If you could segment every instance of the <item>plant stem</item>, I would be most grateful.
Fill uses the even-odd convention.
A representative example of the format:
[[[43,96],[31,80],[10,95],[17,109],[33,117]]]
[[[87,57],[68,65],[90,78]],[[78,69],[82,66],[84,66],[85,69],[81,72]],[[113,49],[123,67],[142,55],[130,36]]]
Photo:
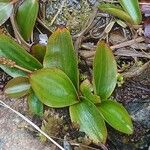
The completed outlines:
[[[0,57],[0,64],[5,65],[6,65],[11,68],[16,68],[23,71],[31,74],[32,72],[32,71],[20,66],[16,64],[16,62],[10,59],[4,57]]]
[[[22,67],[17,65],[14,65],[14,67],[18,69],[31,74],[32,72],[32,71]]]

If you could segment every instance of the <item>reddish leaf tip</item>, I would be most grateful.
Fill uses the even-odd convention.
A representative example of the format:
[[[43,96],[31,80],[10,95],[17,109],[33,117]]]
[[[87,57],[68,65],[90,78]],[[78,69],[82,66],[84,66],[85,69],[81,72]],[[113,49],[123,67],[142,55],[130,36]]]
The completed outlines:
[[[58,33],[59,32],[62,32],[67,30],[65,25],[59,25],[57,28]]]

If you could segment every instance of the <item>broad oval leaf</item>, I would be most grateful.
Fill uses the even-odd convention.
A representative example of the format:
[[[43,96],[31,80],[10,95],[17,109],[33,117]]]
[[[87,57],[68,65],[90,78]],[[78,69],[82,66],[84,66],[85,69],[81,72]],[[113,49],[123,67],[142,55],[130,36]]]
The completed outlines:
[[[104,101],[98,106],[97,107],[102,114],[104,118],[107,122],[109,124],[114,128],[119,131],[127,134],[132,134],[133,132],[133,125],[131,119],[131,118],[126,110],[122,105],[117,102],[110,100],[106,100],[108,101]]]
[[[42,67],[41,63],[37,60],[31,55],[23,48],[17,43],[13,40],[7,36],[5,35],[0,35],[0,57],[5,57],[10,59],[16,62],[16,64],[29,70],[34,71],[34,70],[42,68]],[[22,76],[24,76],[28,74],[18,69],[14,68],[10,68],[4,65],[0,65],[1,68],[7,73],[13,77]]]
[[[81,83],[80,88],[82,95],[88,99],[93,103],[100,103],[101,102],[100,97],[95,94],[93,94],[93,88],[89,80],[87,79],[85,80]]]
[[[13,8],[13,4],[10,2],[0,2],[0,26],[7,21],[7,20],[10,16],[12,12]]]
[[[84,98],[81,99],[83,100],[79,103],[71,106],[70,105],[69,110],[72,122],[78,123],[80,126],[80,130],[86,133],[89,137],[91,139],[96,143],[103,142],[101,143],[105,143],[106,141],[107,135],[107,131],[104,120],[103,119],[101,115],[95,105],[88,100]]]
[[[19,77],[15,78],[9,81],[6,85],[4,89],[4,93],[8,96],[13,98],[17,98],[21,97],[25,95],[29,92],[31,86],[29,82],[29,79],[25,77]]]
[[[93,67],[94,74],[93,81],[94,79],[95,90],[96,94],[100,96],[101,100],[106,99],[111,95],[116,85],[117,81],[117,67],[116,62],[111,49],[106,45],[104,41],[100,41],[97,46],[96,50],[96,54],[95,55]]]
[[[64,71],[71,80],[76,88],[77,89],[78,89],[79,83],[78,66],[77,58],[76,53],[74,49],[73,44],[70,33],[69,32],[66,28],[58,28],[50,37],[48,43],[46,53],[43,64],[45,68],[55,67],[60,69]]]
[[[99,5],[98,8],[102,11],[108,13],[117,17],[123,20],[133,24],[133,21],[129,14],[123,10],[120,6],[112,4],[107,4],[103,3]]]
[[[75,88],[71,81],[66,74],[62,71],[58,69],[54,68],[48,69],[50,68],[46,68],[33,72],[33,73],[30,77],[30,82],[32,86],[34,92],[41,102],[48,106],[58,108],[72,105],[79,102],[78,100],[78,96]]]
[[[36,20],[38,12],[39,7],[39,3],[38,0],[25,0],[19,7],[16,14],[16,20],[20,33],[25,40],[28,41],[31,36]]]
[[[33,115],[42,116],[43,116],[43,111],[44,107],[43,109],[43,104],[37,97],[33,91],[31,89],[29,96],[28,94],[28,99],[27,97],[28,101],[29,110]]]
[[[141,9],[140,11],[139,2],[138,0],[119,0],[120,3],[123,8],[131,17],[135,25],[136,24],[140,24],[142,20]]]
[[[30,52],[32,56],[33,56],[42,63],[43,63],[43,61],[46,51],[46,46],[44,45],[38,44],[36,44],[31,47],[31,52]]]

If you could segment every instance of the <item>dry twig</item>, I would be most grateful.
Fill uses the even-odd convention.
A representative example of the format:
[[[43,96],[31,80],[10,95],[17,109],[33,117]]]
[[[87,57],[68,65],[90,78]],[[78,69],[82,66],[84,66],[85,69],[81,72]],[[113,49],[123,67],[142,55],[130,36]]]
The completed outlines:
[[[60,13],[62,11],[62,7],[63,8],[66,1],[67,0],[63,0],[60,7],[55,15],[51,21],[49,26],[52,26],[57,17]]]
[[[133,44],[138,43],[145,41],[144,37],[138,37],[138,38],[127,41],[119,44],[114,45],[110,47],[112,50],[124,47],[129,46]],[[90,51],[84,50],[80,51],[80,53],[83,57],[88,58],[93,57],[95,54],[95,50],[96,46],[93,46],[92,50]],[[86,45],[84,45],[84,48],[86,48]],[[87,48],[88,50],[88,47]]]
[[[14,11],[10,17],[10,20],[14,31],[15,37],[20,45],[21,43],[22,45],[25,49],[29,51],[30,48],[32,44],[27,43],[22,37],[19,32],[14,18]]]
[[[48,28],[49,27],[45,24],[44,23],[44,22],[38,18],[37,19],[38,23],[51,33],[53,32]]]

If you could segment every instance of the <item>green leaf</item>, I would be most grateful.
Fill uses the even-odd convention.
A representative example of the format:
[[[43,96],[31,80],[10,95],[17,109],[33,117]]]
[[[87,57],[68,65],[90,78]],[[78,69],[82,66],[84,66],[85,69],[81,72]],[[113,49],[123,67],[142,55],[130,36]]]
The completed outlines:
[[[85,80],[81,83],[80,88],[82,95],[88,99],[93,103],[100,103],[101,102],[100,97],[92,93],[93,92],[93,88],[89,80],[87,79]]]
[[[31,36],[36,20],[38,12],[39,7],[39,3],[38,0],[25,0],[19,7],[16,14],[16,20],[20,33],[25,40],[28,41]]]
[[[91,139],[96,143],[103,142],[101,143],[105,143],[106,141],[107,135],[107,131],[104,120],[103,119],[101,115],[95,105],[86,99],[84,98],[81,99],[83,100],[79,103],[75,105],[70,106],[69,109],[72,122],[78,123],[80,126],[80,130],[86,133],[89,137]]]
[[[46,46],[44,45],[38,44],[36,44],[31,47],[31,52],[32,56],[33,56],[42,63],[43,63],[43,61],[46,51]]]
[[[78,96],[75,88],[71,81],[66,74],[62,71],[58,69],[54,68],[48,69],[50,68],[46,68],[33,72],[33,73],[30,77],[30,82],[32,86],[34,92],[41,102],[48,106],[58,108],[72,105],[79,102],[78,100]]]
[[[96,94],[100,96],[101,100],[106,99],[111,95],[116,85],[117,81],[117,67],[116,62],[111,49],[106,45],[104,41],[100,41],[97,46],[96,51],[95,57],[94,60],[93,69],[94,79],[95,90]]]
[[[44,59],[44,63],[43,64],[45,68],[55,67],[60,69],[64,71],[71,80],[76,88],[77,89],[78,89],[79,83],[78,66],[77,58],[76,53],[74,49],[73,44],[70,33],[69,32],[66,28],[58,28],[50,37],[48,43],[46,54]]]
[[[107,2],[107,4],[103,3],[104,4],[101,4],[97,7],[102,11],[108,13],[117,17],[130,23],[133,23],[133,21],[129,14],[123,10],[120,6],[112,4],[108,4]]]
[[[30,112],[34,115],[41,116],[39,117],[43,116],[43,103],[40,101],[39,100],[33,91],[31,90],[29,95],[28,96],[28,104]]]
[[[135,25],[136,24],[140,24],[142,20],[142,17],[139,5],[139,1],[137,0],[119,0],[119,2],[123,8],[131,17]]]
[[[37,60],[31,55],[23,48],[20,45],[10,38],[4,35],[0,35],[0,57],[5,57],[10,59],[16,62],[16,64],[29,70],[34,71],[34,70],[42,68],[42,66],[38,60]],[[7,73],[13,77],[22,76],[24,76],[28,74],[18,69],[14,68],[10,68],[4,65],[0,65],[1,68]]]
[[[4,2],[0,2],[0,26],[7,21],[11,14],[13,9],[13,4],[12,3]]]
[[[105,101],[104,101],[98,106],[97,107],[102,114],[104,118],[108,123],[109,124],[114,128],[121,132],[128,134],[132,134],[133,132],[133,125],[130,117],[128,113],[124,107],[122,105],[117,102],[109,100]]]
[[[29,92],[31,86],[29,82],[29,79],[25,77],[19,77],[15,78],[9,81],[6,85],[4,89],[4,93],[8,96],[13,98],[17,98],[21,97],[25,95]]]

